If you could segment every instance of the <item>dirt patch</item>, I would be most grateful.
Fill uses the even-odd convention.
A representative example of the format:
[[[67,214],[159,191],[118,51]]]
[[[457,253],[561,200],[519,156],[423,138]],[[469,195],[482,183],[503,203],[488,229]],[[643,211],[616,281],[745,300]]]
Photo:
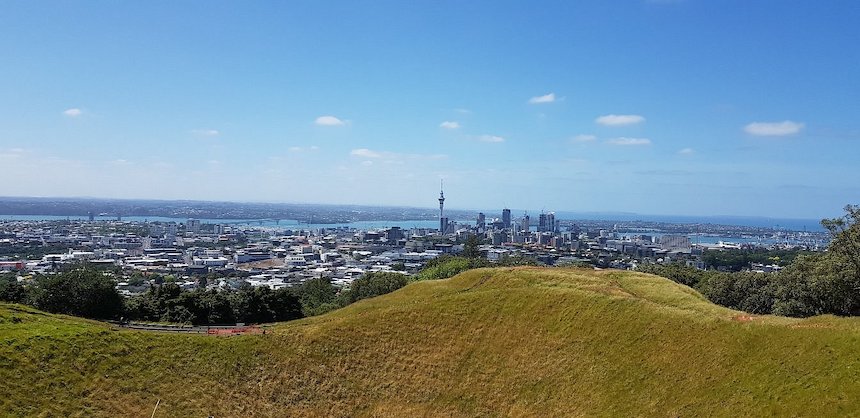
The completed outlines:
[[[751,315],[749,315],[743,314],[745,315],[737,315],[732,318],[732,320],[739,322],[751,322],[758,318]]]
[[[264,260],[253,262],[240,264],[239,266],[244,267],[257,268],[261,269],[265,269],[277,267],[282,267],[286,264],[283,258],[271,258],[273,259]]]

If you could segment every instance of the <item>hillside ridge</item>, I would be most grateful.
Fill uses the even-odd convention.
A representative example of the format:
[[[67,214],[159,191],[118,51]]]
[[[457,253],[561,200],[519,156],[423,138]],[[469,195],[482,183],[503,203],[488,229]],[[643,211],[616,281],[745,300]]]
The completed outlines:
[[[752,315],[713,305],[693,290],[660,277],[631,272],[519,267],[471,270],[447,280],[415,282],[388,295],[364,300],[325,315],[270,326],[273,333],[228,338],[163,334],[118,330],[98,322],[44,313],[18,305],[0,305],[0,408],[13,416],[138,416],[151,413],[156,401],[161,400],[157,416],[415,416],[562,416],[809,415],[840,416],[860,414],[860,406],[852,394],[860,393],[860,319],[826,316],[803,319]]]

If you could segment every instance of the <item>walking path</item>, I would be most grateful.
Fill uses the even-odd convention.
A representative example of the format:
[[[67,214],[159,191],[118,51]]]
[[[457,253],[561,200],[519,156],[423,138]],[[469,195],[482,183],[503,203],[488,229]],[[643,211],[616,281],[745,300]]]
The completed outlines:
[[[179,325],[169,325],[129,322],[110,321],[111,324],[118,326],[122,328],[147,331],[179,333],[186,334],[196,334],[217,335],[221,336],[228,335],[257,334],[265,334],[266,330],[255,325],[245,325],[203,326]]]

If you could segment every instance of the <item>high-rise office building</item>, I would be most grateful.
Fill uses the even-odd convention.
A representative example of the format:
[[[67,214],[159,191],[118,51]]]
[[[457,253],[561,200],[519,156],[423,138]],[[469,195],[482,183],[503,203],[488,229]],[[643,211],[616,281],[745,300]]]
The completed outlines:
[[[485,214],[481,212],[482,213],[479,213],[477,218],[476,225],[479,228],[483,229],[486,225],[486,221]]]
[[[200,220],[196,219],[188,219],[187,223],[186,224],[186,231],[189,232],[195,233],[199,233],[201,224]]]
[[[538,232],[556,232],[557,228],[554,211],[547,213],[541,213],[539,217]]]
[[[507,229],[507,228],[511,228],[511,213],[510,209],[506,208],[502,210],[502,217],[503,227]]]
[[[530,219],[528,214],[526,212],[523,217],[521,223],[521,230],[527,233],[530,231]]]

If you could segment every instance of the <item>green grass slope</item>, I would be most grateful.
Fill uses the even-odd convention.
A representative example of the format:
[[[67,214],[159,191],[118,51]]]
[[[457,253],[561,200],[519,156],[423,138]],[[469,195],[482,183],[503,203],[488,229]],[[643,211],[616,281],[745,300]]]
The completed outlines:
[[[149,416],[159,398],[161,402],[155,416],[521,416],[847,416],[860,414],[860,320],[824,316],[802,320],[774,317],[754,317],[710,304],[694,291],[660,277],[627,272],[525,268],[475,269],[448,280],[414,283],[392,294],[363,301],[323,316],[276,325],[271,334],[224,338],[120,331],[95,322],[46,314],[16,305],[0,305],[0,412],[12,416]]]

